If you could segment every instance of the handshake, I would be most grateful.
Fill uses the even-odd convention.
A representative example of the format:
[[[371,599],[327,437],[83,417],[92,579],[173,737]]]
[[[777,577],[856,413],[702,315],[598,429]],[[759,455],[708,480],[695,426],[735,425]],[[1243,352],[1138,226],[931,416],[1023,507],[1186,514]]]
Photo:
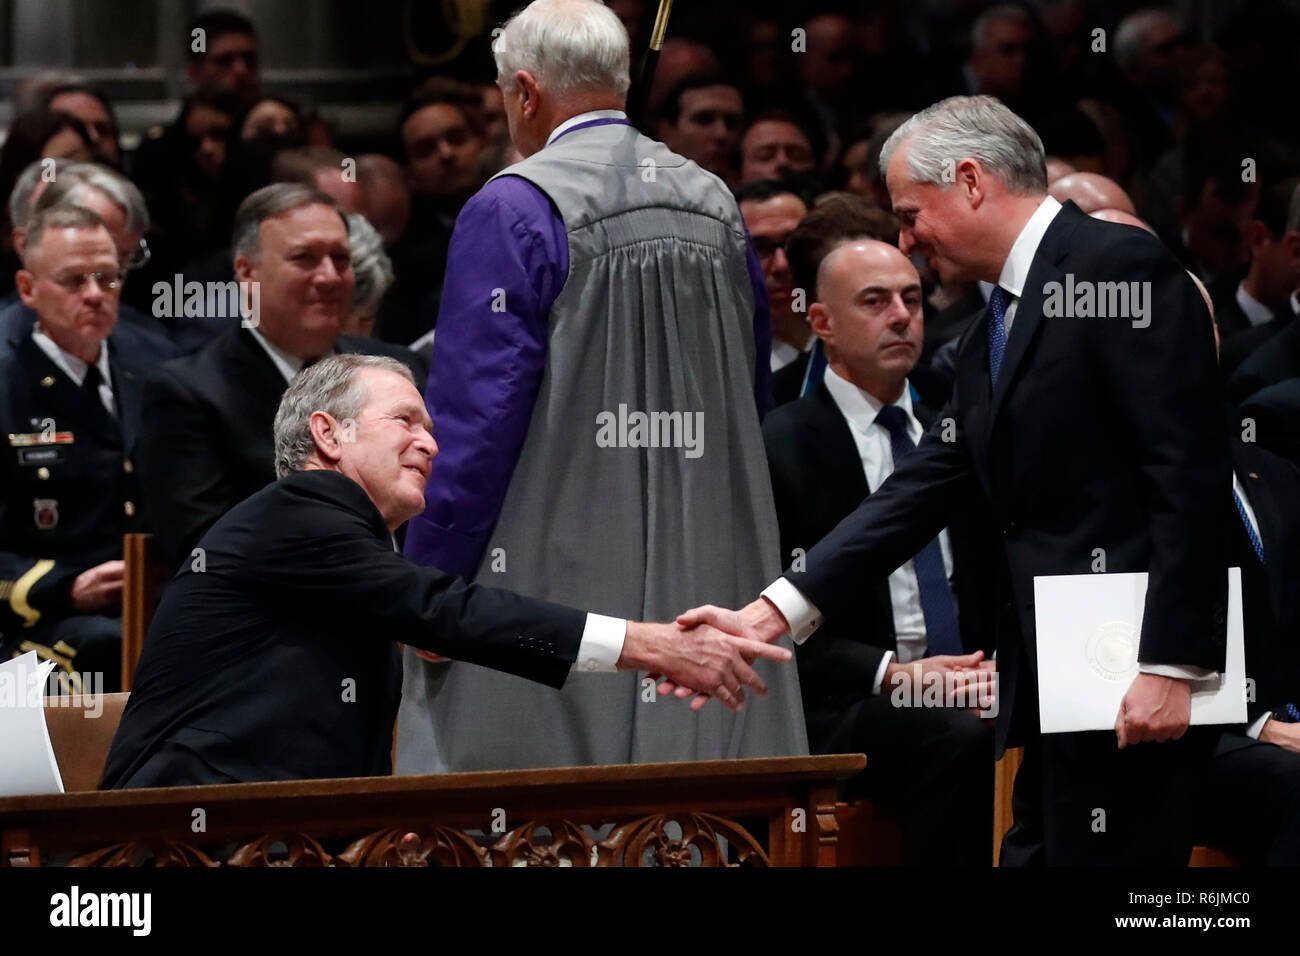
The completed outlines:
[[[737,612],[707,605],[680,614],[674,624],[653,624],[629,622],[619,669],[646,670],[658,683],[658,692],[682,698],[694,695],[690,709],[699,710],[714,696],[734,712],[743,707],[746,685],[763,697],[767,687],[750,665],[759,657],[785,662],[793,656],[789,650],[771,644],[789,630],[787,622],[771,603],[761,598]]]
[[[768,688],[751,666],[756,658],[762,657],[787,663],[793,655],[790,650],[771,644],[789,629],[786,621],[772,604],[761,598],[737,612],[708,605],[685,612],[672,623],[629,622],[617,670],[647,671],[658,684],[658,692],[682,698],[694,695],[690,709],[699,710],[714,696],[734,712],[744,706],[746,685],[764,697]],[[416,655],[433,663],[445,662],[449,659],[425,650],[415,649]]]

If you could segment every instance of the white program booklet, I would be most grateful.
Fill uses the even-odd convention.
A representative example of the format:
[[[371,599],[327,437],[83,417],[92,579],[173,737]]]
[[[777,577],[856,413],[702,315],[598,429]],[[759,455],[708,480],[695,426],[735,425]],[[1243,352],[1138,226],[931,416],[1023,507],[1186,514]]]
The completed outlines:
[[[35,652],[30,652],[0,664],[0,796],[63,793],[64,787],[49,735],[44,708],[46,681],[56,663],[52,661],[40,661]]]
[[[1051,733],[1113,729],[1122,699],[1138,670],[1137,658],[1147,583],[1147,573],[1100,573],[1038,577],[1034,579],[1041,731]],[[1226,670],[1217,680],[1194,682],[1191,704],[1191,724],[1245,723],[1247,692],[1245,667],[1240,568],[1229,569]]]

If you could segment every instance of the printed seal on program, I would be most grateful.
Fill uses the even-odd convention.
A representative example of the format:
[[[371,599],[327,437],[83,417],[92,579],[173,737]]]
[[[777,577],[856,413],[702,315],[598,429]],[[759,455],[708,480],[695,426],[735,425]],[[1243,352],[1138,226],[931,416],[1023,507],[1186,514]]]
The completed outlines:
[[[1137,657],[1138,643],[1137,634],[1132,624],[1121,621],[1111,621],[1100,625],[1089,638],[1085,651],[1088,664],[1094,674],[1103,679],[1115,682],[1130,681],[1136,676],[1138,669]]]

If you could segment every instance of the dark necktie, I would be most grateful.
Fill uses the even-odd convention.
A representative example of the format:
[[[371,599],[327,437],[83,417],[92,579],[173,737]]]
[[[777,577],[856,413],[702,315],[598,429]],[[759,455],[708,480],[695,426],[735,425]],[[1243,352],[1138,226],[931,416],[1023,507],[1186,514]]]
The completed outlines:
[[[1265,564],[1265,557],[1262,542],[1248,517],[1242,500],[1234,488],[1233,493],[1234,502],[1253,548],[1261,564]]]
[[[1012,298],[1010,294],[1000,286],[994,286],[988,302],[989,367],[992,385],[996,385],[1005,353],[1007,338],[1005,315]]]
[[[958,626],[955,603],[944,565],[939,539],[935,537],[912,559],[920,592],[920,600],[926,627],[927,656],[942,654],[960,655],[963,651]],[[874,420],[889,432],[895,469],[916,446],[907,431],[907,418],[905,412],[897,406],[890,405],[883,407]]]
[[[87,368],[82,387],[95,406],[101,410],[108,412],[101,395],[100,386],[104,378],[96,365],[90,364]]]

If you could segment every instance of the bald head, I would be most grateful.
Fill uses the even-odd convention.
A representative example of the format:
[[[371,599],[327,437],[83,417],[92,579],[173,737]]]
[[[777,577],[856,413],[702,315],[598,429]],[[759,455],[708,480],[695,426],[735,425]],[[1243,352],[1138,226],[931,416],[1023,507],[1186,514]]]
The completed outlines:
[[[1108,208],[1095,210],[1088,214],[1094,218],[1110,222],[1134,226],[1155,235],[1155,231],[1147,222],[1133,214],[1119,209]]]
[[[1082,211],[1089,213],[1101,209],[1117,209],[1133,215],[1136,211],[1126,192],[1113,180],[1099,174],[1088,172],[1074,172],[1060,178],[1049,186],[1048,193],[1062,203],[1072,199]]]
[[[824,344],[829,365],[835,373],[887,404],[897,401],[920,354],[923,339],[922,290],[917,270],[897,247],[876,240],[856,239],[844,242],[824,257],[819,267],[817,284],[818,300],[809,309],[809,322]]]

